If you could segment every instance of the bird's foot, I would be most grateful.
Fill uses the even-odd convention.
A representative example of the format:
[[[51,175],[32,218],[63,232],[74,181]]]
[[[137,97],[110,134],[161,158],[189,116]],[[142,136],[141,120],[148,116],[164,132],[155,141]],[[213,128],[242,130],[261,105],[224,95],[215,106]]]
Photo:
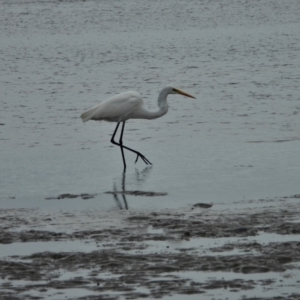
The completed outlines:
[[[136,156],[135,164],[137,162],[139,157],[141,157],[141,158],[147,166],[148,164],[152,165],[152,163],[143,155],[141,153],[137,153],[137,158]]]

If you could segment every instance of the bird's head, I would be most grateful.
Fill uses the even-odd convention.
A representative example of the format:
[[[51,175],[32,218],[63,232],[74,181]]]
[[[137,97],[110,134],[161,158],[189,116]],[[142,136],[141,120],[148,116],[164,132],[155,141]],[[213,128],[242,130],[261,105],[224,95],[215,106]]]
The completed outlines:
[[[162,90],[159,95],[158,100],[158,106],[161,107],[168,107],[167,98],[168,95],[171,94],[179,94],[183,95],[187,97],[194,98],[195,100],[195,97],[177,88],[170,86],[168,86],[163,89]]]

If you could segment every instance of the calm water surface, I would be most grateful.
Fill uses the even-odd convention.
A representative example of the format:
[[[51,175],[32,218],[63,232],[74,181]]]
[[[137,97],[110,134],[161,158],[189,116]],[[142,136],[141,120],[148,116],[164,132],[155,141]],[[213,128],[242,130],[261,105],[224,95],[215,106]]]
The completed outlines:
[[[45,1],[1,1],[0,22],[1,26],[0,97],[0,140],[1,146],[0,207],[38,206],[57,207],[98,207],[108,208],[117,206],[113,196],[103,192],[117,190],[136,190],[168,193],[162,197],[141,197],[127,196],[129,207],[176,207],[198,202],[231,203],[238,200],[292,195],[299,193],[300,153],[300,95],[299,91],[300,73],[300,3],[296,0],[285,2],[271,1],[238,3],[234,1],[145,1],[73,1],[67,2]],[[116,124],[90,122],[83,124],[79,116],[84,110],[117,93],[127,90],[137,90],[142,94],[149,108],[155,110],[158,92],[169,83],[196,96],[196,100],[173,95],[169,96],[170,110],[166,116],[153,121],[135,120],[126,123],[125,145],[141,151],[154,165],[149,169],[140,161],[134,165],[135,156],[126,152],[128,166],[125,179],[121,176],[123,167],[120,150],[109,142]],[[83,193],[98,194],[95,198],[86,201],[70,199],[62,201],[46,201],[45,197],[54,197],[64,193],[79,194]]]

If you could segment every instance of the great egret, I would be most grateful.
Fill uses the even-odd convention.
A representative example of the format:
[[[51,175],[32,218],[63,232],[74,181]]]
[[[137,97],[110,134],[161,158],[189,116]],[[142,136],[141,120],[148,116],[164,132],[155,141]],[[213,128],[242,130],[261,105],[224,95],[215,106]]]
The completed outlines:
[[[90,120],[101,121],[103,120],[111,122],[117,122],[117,125],[111,139],[111,143],[112,143],[120,147],[124,165],[124,173],[126,169],[126,165],[124,153],[124,149],[134,152],[137,156],[135,162],[136,163],[139,157],[147,164],[153,165],[145,156],[139,152],[123,145],[123,137],[125,122],[129,119],[153,119],[158,118],[166,114],[168,110],[167,96],[170,94],[180,94],[194,99],[195,97],[179,89],[169,86],[164,88],[163,88],[158,97],[158,105],[159,109],[156,111],[149,111],[145,106],[142,98],[140,94],[134,91],[130,91],[124,92],[107,99],[101,103],[81,114],[82,122],[86,122]],[[123,123],[122,126],[119,143],[114,140],[114,138],[121,122]]]

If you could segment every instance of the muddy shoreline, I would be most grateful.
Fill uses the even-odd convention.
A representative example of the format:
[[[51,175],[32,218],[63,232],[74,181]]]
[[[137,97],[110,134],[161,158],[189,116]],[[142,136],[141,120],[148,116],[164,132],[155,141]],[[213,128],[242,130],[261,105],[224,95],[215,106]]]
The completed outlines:
[[[296,299],[300,298],[299,264],[300,260],[300,230],[298,198],[294,196],[274,200],[246,201],[244,207],[229,210],[221,205],[211,207],[198,204],[181,210],[147,211],[128,211],[124,210],[98,211],[49,211],[38,209],[1,209],[1,221],[0,246],[7,255],[0,258],[1,299],[59,299],[63,297],[70,299],[135,299],[146,298],[181,297],[210,297],[212,291],[218,299],[218,294],[234,299],[253,299]],[[289,286],[290,292],[282,294],[283,286]],[[273,296],[267,297],[271,290]],[[38,251],[41,246],[45,251]]]

